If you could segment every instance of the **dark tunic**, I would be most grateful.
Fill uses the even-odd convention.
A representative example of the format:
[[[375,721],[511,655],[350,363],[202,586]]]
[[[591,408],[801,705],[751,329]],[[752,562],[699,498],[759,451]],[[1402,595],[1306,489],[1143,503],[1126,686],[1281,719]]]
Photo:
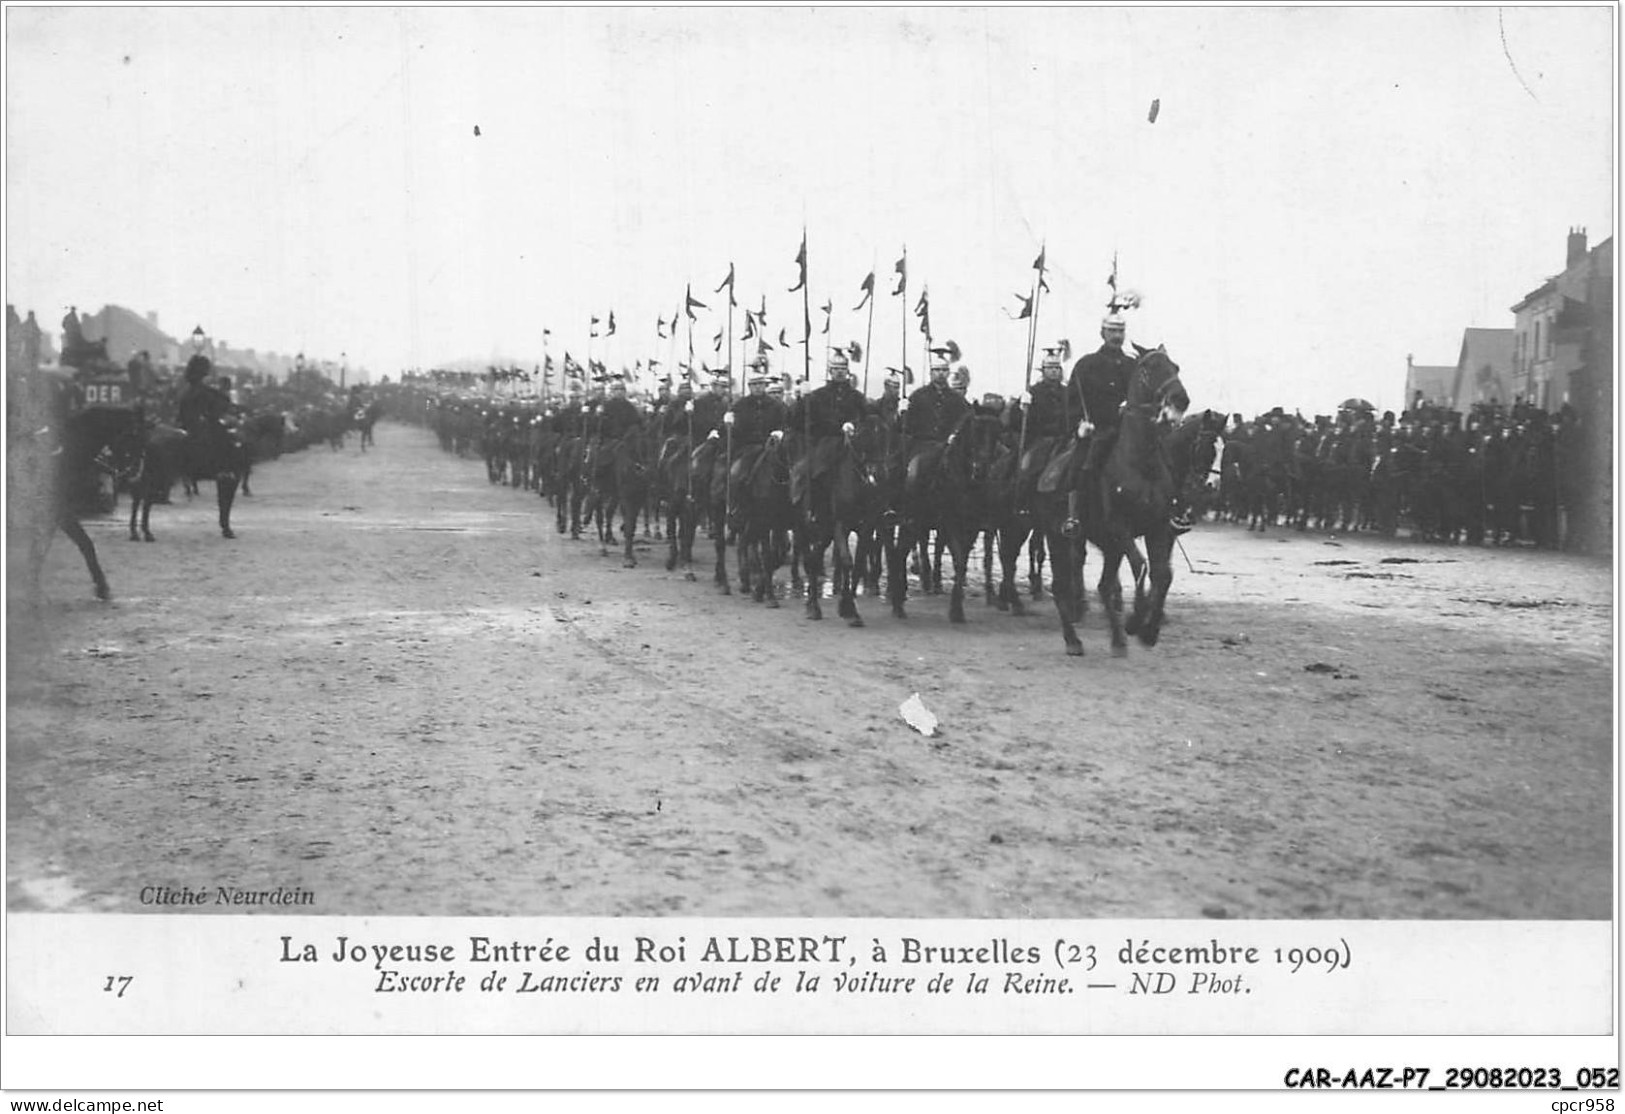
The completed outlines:
[[[642,426],[643,416],[633,402],[628,398],[611,396],[601,403],[596,431],[605,439],[618,439]]]
[[[945,441],[961,420],[970,412],[970,404],[949,386],[929,383],[913,392],[909,400],[909,408],[904,418],[904,430],[911,439]]]
[[[867,407],[864,397],[847,381],[829,382],[797,400],[789,409],[788,424],[790,429],[799,432],[809,428],[812,438],[841,436],[843,424],[849,422],[856,424],[865,420]]]
[[[1126,398],[1136,360],[1123,351],[1104,344],[1100,349],[1081,358],[1074,367],[1068,386],[1069,402],[1075,404],[1080,395],[1086,412],[1080,414],[1102,430],[1115,429],[1120,419],[1120,408]]]
[[[1066,437],[1073,431],[1081,414],[1075,395],[1060,381],[1042,380],[1032,386],[1032,396],[1026,421],[1026,436],[1030,440],[1046,437]]]
[[[786,430],[789,422],[789,410],[781,400],[765,394],[760,396],[749,395],[739,400],[734,406],[732,412],[735,416],[732,435],[734,450],[765,443],[769,434],[776,430]]]

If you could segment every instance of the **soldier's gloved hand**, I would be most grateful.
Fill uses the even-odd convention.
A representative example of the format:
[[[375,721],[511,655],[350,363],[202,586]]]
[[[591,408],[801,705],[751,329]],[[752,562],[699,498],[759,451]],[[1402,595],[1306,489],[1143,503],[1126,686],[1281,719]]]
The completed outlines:
[[[1085,437],[1094,432],[1095,428],[1094,424],[1085,419],[1080,421],[1077,430],[1079,438]]]
[[[714,429],[707,434],[707,440],[717,440],[720,436],[720,432]]]
[[[905,396],[898,399],[898,409],[900,413],[905,412],[909,409],[909,399]]]
[[[777,444],[783,437],[783,430],[775,430],[770,432],[768,439],[771,444]]]
[[[724,424],[731,427],[735,422],[735,415],[733,411],[729,411],[724,414],[722,419]]]
[[[849,421],[842,424],[842,429],[844,435],[851,437],[855,432],[855,424]]]

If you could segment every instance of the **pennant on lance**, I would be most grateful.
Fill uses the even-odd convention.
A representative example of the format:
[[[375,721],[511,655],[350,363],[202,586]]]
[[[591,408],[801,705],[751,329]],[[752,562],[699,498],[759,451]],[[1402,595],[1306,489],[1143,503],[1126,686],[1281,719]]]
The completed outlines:
[[[730,261],[730,269],[725,279],[720,283],[714,292],[720,292],[727,287],[729,294],[729,303],[730,307],[738,305],[734,298],[735,277],[735,269],[734,264]]]
[[[872,270],[863,281],[859,288],[863,291],[863,297],[860,301],[854,308],[854,312],[863,308],[864,305],[870,302],[873,296],[875,279],[875,274]]]
[[[795,262],[799,265],[799,276],[797,284],[789,289],[789,293],[805,288],[807,277],[807,247],[805,231]]]

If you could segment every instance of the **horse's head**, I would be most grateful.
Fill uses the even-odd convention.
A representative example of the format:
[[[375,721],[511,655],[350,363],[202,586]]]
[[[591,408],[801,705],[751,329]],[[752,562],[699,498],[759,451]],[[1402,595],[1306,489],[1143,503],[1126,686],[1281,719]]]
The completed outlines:
[[[1189,408],[1190,398],[1181,381],[1179,367],[1168,355],[1164,346],[1148,349],[1136,344],[1137,361],[1127,394],[1127,404],[1144,412],[1156,411],[1160,417],[1173,421],[1181,419]]]

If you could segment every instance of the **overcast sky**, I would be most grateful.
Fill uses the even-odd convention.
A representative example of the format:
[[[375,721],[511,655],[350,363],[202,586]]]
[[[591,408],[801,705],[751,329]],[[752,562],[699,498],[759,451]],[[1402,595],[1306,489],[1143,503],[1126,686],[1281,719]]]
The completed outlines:
[[[1323,412],[1351,393],[1399,409],[1407,352],[1424,364],[1454,364],[1464,326],[1511,327],[1510,305],[1562,265],[1567,228],[1585,225],[1593,244],[1613,234],[1612,8],[1000,9],[8,9],[6,298],[55,331],[67,304],[154,310],[175,337],[198,325],[234,345],[347,360],[377,376],[460,357],[540,359],[545,327],[553,355],[587,356],[589,316],[616,313],[618,336],[592,345],[613,364],[674,353],[654,332],[694,284],[696,357],[717,365],[718,284],[734,264],[741,307],[767,301],[770,334],[802,335],[795,257],[806,226],[815,345],[831,300],[835,341],[867,340],[868,312],[853,312],[865,274],[878,271],[871,358],[879,367],[923,360],[913,305],[928,284],[934,336],[959,343],[976,391],[1020,389],[1028,323],[1012,319],[1042,245],[1051,268],[1039,320],[1040,342],[1095,348],[1114,252],[1123,284],[1144,294],[1129,339],[1168,346],[1197,405],[1252,413],[1276,404]],[[910,262],[908,302],[891,294],[904,245]],[[773,354],[800,372],[801,348]]]

